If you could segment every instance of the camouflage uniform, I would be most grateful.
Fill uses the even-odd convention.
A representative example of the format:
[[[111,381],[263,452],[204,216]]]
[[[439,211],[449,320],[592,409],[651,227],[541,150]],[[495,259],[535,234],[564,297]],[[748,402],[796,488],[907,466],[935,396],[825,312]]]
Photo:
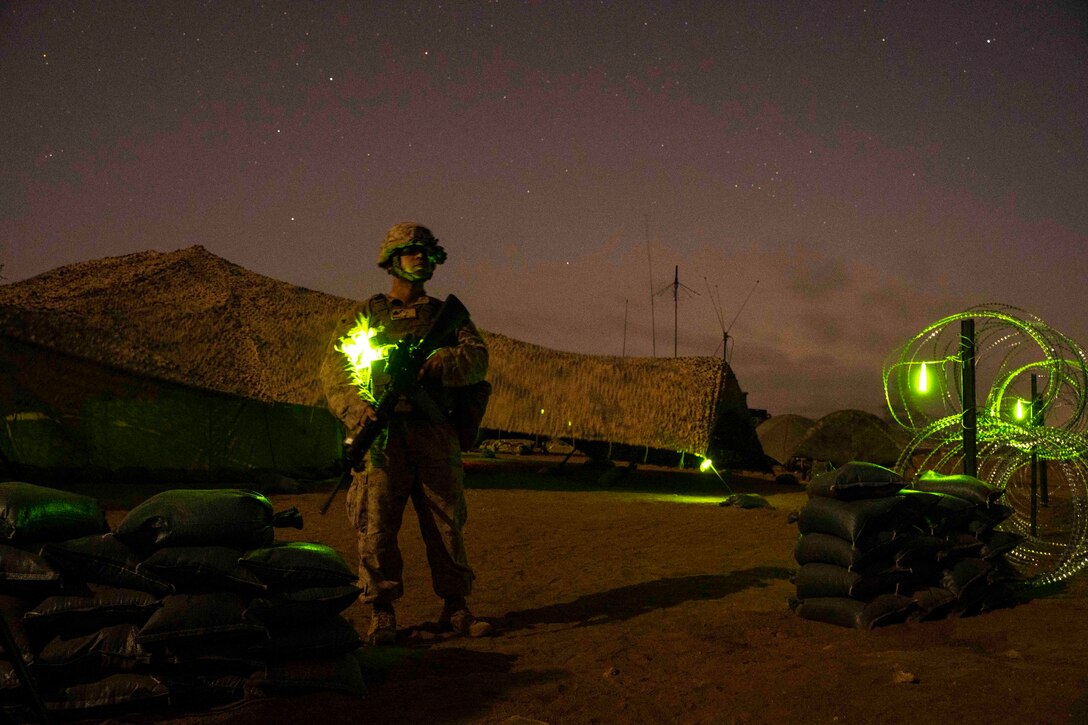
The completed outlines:
[[[364,585],[364,602],[389,605],[403,594],[403,563],[397,539],[407,501],[411,499],[420,524],[435,593],[444,599],[469,595],[474,575],[468,563],[461,531],[467,519],[460,448],[454,427],[446,419],[435,421],[418,403],[401,399],[389,425],[369,451],[366,470],[355,475],[347,496],[348,516],[359,532],[360,576]],[[423,385],[439,410],[448,411],[452,402],[449,388],[468,385],[484,380],[489,359],[486,345],[471,321],[466,321],[451,341],[434,354],[441,359],[441,384]],[[329,408],[353,433],[363,421],[364,399],[373,406],[390,381],[380,360],[371,365],[367,391],[353,384],[341,353],[330,348],[322,373]],[[379,331],[372,341],[378,345],[390,345],[410,334],[420,339],[428,330],[442,303],[426,296],[408,305],[381,293],[364,302],[359,318]],[[344,319],[335,339],[342,337],[355,321]]]

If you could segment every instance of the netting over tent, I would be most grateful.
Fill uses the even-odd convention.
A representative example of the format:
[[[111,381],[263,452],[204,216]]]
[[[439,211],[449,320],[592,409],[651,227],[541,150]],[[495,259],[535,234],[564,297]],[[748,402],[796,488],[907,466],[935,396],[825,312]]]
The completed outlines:
[[[254,273],[196,246],[170,253],[151,251],[69,265],[18,283],[0,286],[0,351],[6,372],[0,379],[0,411],[6,423],[0,454],[10,462],[47,467],[153,468],[327,470],[338,454],[343,432],[326,409],[318,372],[337,326],[353,317],[360,302],[306,289]],[[709,450],[740,451],[739,458],[762,458],[739,386],[725,362],[709,358],[664,359],[614,358],[563,353],[484,332],[491,349],[492,402],[483,426],[536,435],[563,436],[673,449],[702,455]]]

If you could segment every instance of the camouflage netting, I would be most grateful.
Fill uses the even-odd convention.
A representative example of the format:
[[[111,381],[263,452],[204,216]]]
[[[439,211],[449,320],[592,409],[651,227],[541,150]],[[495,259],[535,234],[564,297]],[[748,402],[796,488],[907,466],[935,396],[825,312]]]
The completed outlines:
[[[669,358],[626,358],[565,353],[492,334],[487,336],[492,361],[490,377],[494,390],[484,425],[489,428],[580,440],[621,442],[630,445],[673,450],[703,455],[712,448],[712,437],[724,409],[740,410],[747,417],[744,396],[724,360],[707,357]]]
[[[336,321],[353,309],[355,301],[313,291],[256,274],[195,246],[172,253],[146,252],[85,262],[62,267],[25,281],[0,287],[0,330],[4,335],[103,364],[177,383],[263,401],[318,406],[325,404],[315,374]]]
[[[196,246],[166,254],[152,251],[72,264],[21,282],[0,286],[0,348],[10,372],[0,378],[0,414],[29,426],[40,411],[53,421],[87,414],[86,400],[136,395],[144,403],[139,422],[126,422],[129,431],[146,425],[164,396],[154,381],[161,381],[189,391],[189,397],[172,389],[178,407],[193,408],[193,394],[274,405],[299,407],[312,418],[325,407],[318,371],[338,323],[353,316],[360,302],[310,290],[251,272]],[[483,426],[509,432],[612,442],[702,454],[722,448],[742,451],[737,460],[759,461],[762,457],[739,385],[726,364],[715,358],[648,359],[589,356],[560,352],[484,332],[491,351],[493,397]],[[208,442],[263,435],[253,427],[276,428],[266,412],[244,432],[219,430],[222,406],[200,408]],[[77,385],[70,395],[46,393],[49,388]],[[52,409],[27,403],[47,399]],[[231,460],[245,459],[235,448]]]

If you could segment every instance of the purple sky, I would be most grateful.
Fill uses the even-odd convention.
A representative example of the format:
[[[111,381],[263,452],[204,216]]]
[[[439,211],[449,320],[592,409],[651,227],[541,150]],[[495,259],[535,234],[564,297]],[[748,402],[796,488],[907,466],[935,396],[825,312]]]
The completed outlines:
[[[167,251],[196,244],[256,272],[333,294],[362,298],[389,285],[373,262],[386,227],[411,218],[429,224],[451,254],[430,287],[438,295],[456,291],[482,328],[566,351],[620,355],[632,355],[673,355],[673,269],[694,293],[680,295],[679,354],[719,355],[722,330],[711,300],[719,300],[727,326],[753,291],[732,329],[732,363],[752,406],[816,416],[844,407],[882,411],[881,363],[927,323],[975,304],[996,301],[1021,307],[1088,345],[1084,307],[1088,263],[1088,16],[1082,3],[1044,2],[425,2],[53,2],[7,2],[0,11],[0,255],[5,281],[16,281],[77,261],[152,249]]]

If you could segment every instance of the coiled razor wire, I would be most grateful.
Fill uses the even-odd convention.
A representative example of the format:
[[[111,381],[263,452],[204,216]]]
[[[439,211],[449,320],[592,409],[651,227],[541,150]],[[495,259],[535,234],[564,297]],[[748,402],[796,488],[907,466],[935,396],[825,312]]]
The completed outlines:
[[[1003,491],[1001,501],[1014,512],[999,528],[1024,536],[1024,541],[1006,556],[1034,587],[1068,579],[1088,565],[1088,446],[1086,408],[1088,404],[1088,363],[1084,349],[1034,316],[1011,306],[989,304],[972,308],[930,324],[887,360],[882,373],[886,400],[893,419],[913,435],[896,464],[898,471],[908,478],[926,470],[955,474],[963,470],[962,320],[975,320],[976,437],[978,477]],[[1035,533],[1031,526],[1031,473],[1033,456],[1040,466],[1045,465],[1049,481],[1048,505],[1037,508]],[[1036,398],[1032,400],[1030,376],[1036,376]],[[987,393],[982,395],[985,380],[993,381]]]

